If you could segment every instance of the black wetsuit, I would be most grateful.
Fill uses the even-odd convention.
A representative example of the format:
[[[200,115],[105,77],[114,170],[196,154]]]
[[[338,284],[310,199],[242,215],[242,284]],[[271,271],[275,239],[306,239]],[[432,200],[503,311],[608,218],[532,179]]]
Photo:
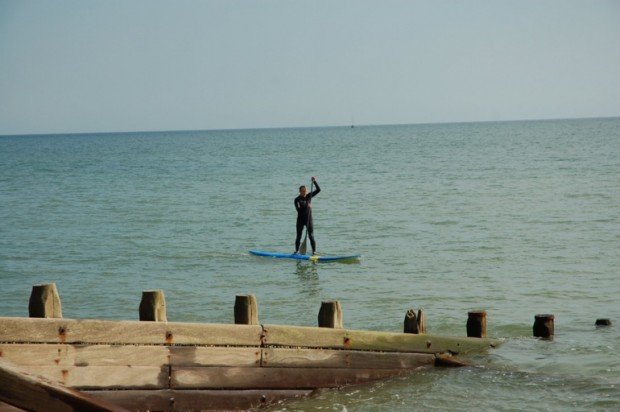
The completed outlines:
[[[295,250],[299,251],[301,238],[304,226],[307,226],[307,234],[310,239],[313,252],[316,252],[316,243],[313,234],[313,230],[312,213],[310,205],[312,197],[316,196],[321,190],[317,182],[315,180],[314,185],[316,189],[304,197],[300,195],[294,200],[295,207],[298,212],[296,226],[296,231]]]

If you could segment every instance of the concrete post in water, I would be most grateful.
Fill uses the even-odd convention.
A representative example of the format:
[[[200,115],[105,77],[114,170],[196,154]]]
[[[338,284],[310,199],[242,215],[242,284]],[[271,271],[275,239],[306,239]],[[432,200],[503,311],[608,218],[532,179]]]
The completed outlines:
[[[35,318],[62,318],[61,302],[55,283],[34,285],[32,289],[29,304],[29,316]]]
[[[234,312],[234,320],[235,324],[257,325],[259,324],[258,317],[258,312],[257,301],[255,295],[249,294],[251,295],[237,295],[235,299]]]
[[[612,324],[610,319],[600,318],[596,320],[595,325],[598,327],[611,326],[611,324]]]
[[[343,328],[343,319],[341,306],[339,301],[323,301],[318,316],[318,326],[321,327],[341,329]]]
[[[164,292],[161,290],[142,291],[142,297],[139,308],[139,317],[140,321],[146,321],[167,322],[166,306],[165,301]]]
[[[424,313],[421,309],[416,312],[414,309],[409,309],[406,314],[404,321],[404,333],[421,334],[426,333],[426,327]]]
[[[533,327],[533,336],[542,338],[552,340],[554,336],[554,314],[539,314],[535,316],[535,321]]]
[[[482,338],[486,338],[487,334],[486,330],[487,328],[486,311],[469,311],[468,314],[468,318],[466,326],[467,332],[468,337]]]

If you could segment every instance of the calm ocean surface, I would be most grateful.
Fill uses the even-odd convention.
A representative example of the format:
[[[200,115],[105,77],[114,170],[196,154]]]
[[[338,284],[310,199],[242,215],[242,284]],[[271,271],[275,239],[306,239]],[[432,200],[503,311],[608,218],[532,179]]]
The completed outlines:
[[[282,410],[620,410],[620,118],[577,120],[335,128],[100,134],[0,137],[0,316],[25,316],[32,284],[57,282],[66,318],[137,319],[141,290],[164,289],[170,321],[232,323],[235,294],[255,293],[262,323],[315,325],[321,300],[341,300],[346,328],[400,331],[407,308],[424,308],[430,333],[464,336],[468,310],[486,309],[489,336],[505,338],[503,346],[473,360],[476,367],[430,370],[378,383],[323,392],[312,398],[279,405]],[[248,249],[293,252],[296,188],[316,175],[323,191],[314,200],[315,234],[321,254],[364,254],[360,264],[312,264],[252,257]],[[555,341],[539,341],[530,336],[535,313],[555,313]],[[611,318],[612,327],[595,329],[596,318]]]

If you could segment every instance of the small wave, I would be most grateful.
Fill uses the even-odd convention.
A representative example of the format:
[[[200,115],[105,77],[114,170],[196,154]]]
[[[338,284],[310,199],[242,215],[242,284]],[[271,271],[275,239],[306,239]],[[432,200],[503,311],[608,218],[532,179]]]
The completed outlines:
[[[612,196],[602,193],[569,193],[564,195],[566,196],[564,197],[571,199],[593,199],[598,198],[608,200],[612,199]]]
[[[459,222],[455,220],[442,220],[438,221],[435,221],[429,222],[429,224],[434,225],[440,225],[438,226],[445,225],[454,225],[459,224]]]

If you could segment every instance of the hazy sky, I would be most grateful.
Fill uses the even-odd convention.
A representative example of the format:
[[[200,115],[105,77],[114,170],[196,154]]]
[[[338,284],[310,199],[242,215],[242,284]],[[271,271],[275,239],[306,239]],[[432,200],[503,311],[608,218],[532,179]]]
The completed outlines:
[[[323,126],[328,125],[446,122],[609,116],[620,116],[620,0],[414,1],[291,1],[231,1],[110,1],[36,1],[0,0],[0,134]]]

